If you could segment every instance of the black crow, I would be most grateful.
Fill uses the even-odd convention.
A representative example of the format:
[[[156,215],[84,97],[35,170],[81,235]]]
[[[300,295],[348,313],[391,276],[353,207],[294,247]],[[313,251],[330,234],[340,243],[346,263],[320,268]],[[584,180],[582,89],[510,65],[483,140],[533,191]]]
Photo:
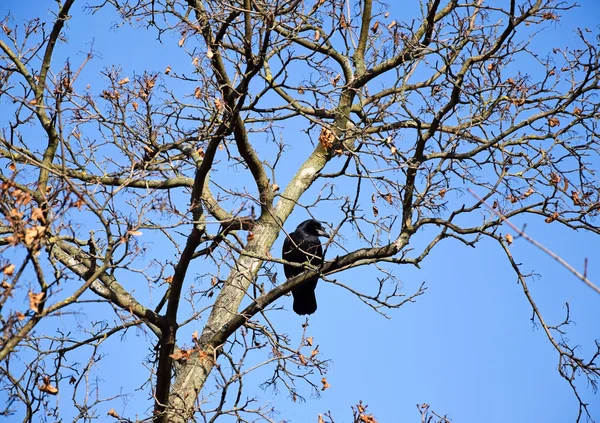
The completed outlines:
[[[319,266],[323,263],[324,253],[318,237],[330,237],[324,229],[322,225],[318,220],[310,219],[301,223],[284,241],[282,253],[282,258],[287,261],[297,263],[308,263],[314,266]],[[293,305],[293,310],[300,315],[315,313],[317,307],[316,297],[314,292],[318,281],[318,275],[308,279],[301,285],[293,289],[292,292],[294,298]],[[289,265],[284,265],[284,273],[288,279],[305,271],[306,269]]]

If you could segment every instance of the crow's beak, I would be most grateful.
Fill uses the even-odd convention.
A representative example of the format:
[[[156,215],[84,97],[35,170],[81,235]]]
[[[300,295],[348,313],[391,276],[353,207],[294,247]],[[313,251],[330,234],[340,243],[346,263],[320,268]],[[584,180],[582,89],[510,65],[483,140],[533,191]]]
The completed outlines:
[[[329,238],[330,236],[330,234],[326,231],[323,229],[318,229],[317,234],[321,237]]]

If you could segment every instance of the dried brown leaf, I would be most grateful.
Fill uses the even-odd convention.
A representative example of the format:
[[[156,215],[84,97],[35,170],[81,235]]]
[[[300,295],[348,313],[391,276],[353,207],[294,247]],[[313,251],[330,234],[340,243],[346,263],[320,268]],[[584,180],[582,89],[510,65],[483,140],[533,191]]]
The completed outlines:
[[[365,414],[361,414],[359,417],[361,423],[378,423],[374,417],[370,413],[369,415]]]
[[[13,276],[14,272],[16,266],[13,264],[8,264],[2,269],[4,275],[9,277]]]
[[[513,98],[511,99],[511,103],[516,106],[520,106],[524,104],[526,100],[525,99],[524,97],[519,97],[521,98]]]
[[[146,75],[144,79],[144,84],[145,88],[148,92],[152,90],[154,88],[156,81],[156,75],[152,77],[148,75]],[[166,70],[166,71],[170,72],[171,68],[169,64]]]
[[[39,306],[42,301],[44,297],[44,292],[37,293],[37,294],[31,291],[29,291],[28,295],[29,299],[29,303],[30,309],[36,313],[40,312],[39,311]]]
[[[338,73],[331,81],[333,86],[336,87],[341,77],[341,74]]]
[[[545,220],[546,223],[550,223],[557,219],[559,216],[558,212],[554,212],[551,216],[548,216]]]
[[[111,408],[108,412],[107,415],[112,417],[119,418],[120,418],[119,414],[113,409],[115,408]]]
[[[37,221],[42,223],[46,223],[46,222],[43,210],[41,208],[35,207],[32,210],[31,216],[32,220]]]
[[[340,26],[342,29],[346,29],[348,27],[348,23],[347,22],[344,14],[341,14],[340,19]]]
[[[319,139],[320,144],[327,150],[331,149],[333,145],[335,140],[335,136],[333,132],[327,128],[323,127],[320,134]]]
[[[17,209],[11,209],[8,214],[8,217],[11,221],[16,222],[21,220],[24,214]]]
[[[545,20],[559,20],[559,18],[557,14],[550,12],[546,12],[542,13],[542,18]]]
[[[31,202],[32,198],[31,194],[28,192],[21,191],[20,195],[18,197],[15,202],[18,205],[27,205]]]
[[[174,352],[175,353],[169,355],[173,360],[177,361],[188,360],[191,356],[194,350],[192,349],[188,349],[190,350],[178,350]]]
[[[58,389],[52,385],[48,383],[43,383],[45,384],[40,384],[38,387],[40,391],[47,393],[51,395],[55,395],[58,393]]]
[[[45,234],[46,228],[45,226],[34,226],[36,227],[31,227],[25,230],[25,234],[24,239],[25,245],[29,247],[33,246],[35,242],[42,238]]]

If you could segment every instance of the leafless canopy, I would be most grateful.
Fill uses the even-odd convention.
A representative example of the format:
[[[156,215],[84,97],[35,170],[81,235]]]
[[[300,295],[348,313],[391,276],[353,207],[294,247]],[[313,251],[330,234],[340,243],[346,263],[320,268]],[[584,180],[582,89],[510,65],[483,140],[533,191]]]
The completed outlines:
[[[600,62],[596,35],[585,29],[577,31],[578,45],[546,51],[535,42],[539,29],[554,25],[573,5],[555,0],[513,0],[504,2],[421,0],[420,15],[413,20],[389,14],[385,6],[371,0],[105,0],[88,6],[88,20],[110,8],[137,31],[150,31],[167,46],[189,55],[188,68],[168,67],[161,72],[127,74],[116,67],[105,67],[102,86],[88,86],[84,76],[95,51],[78,63],[52,60],[60,49],[68,48],[69,24],[76,0],[59,0],[53,19],[17,21],[8,14],[0,23],[0,130],[0,247],[2,254],[0,384],[10,399],[3,413],[24,415],[23,421],[37,421],[49,413],[55,421],[67,407],[80,421],[90,421],[98,404],[114,399],[94,396],[94,363],[101,358],[104,339],[138,328],[148,350],[148,382],[141,387],[155,405],[137,416],[110,415],[123,421],[185,422],[191,419],[213,421],[223,415],[272,421],[270,407],[247,401],[242,389],[245,375],[257,368],[271,369],[266,385],[275,384],[293,397],[327,388],[326,363],[308,335],[296,346],[279,329],[275,311],[285,304],[278,299],[315,273],[384,314],[418,297],[426,288],[406,293],[397,279],[403,265],[417,266],[448,237],[474,247],[481,239],[493,239],[512,267],[539,324],[560,358],[559,370],[580,402],[578,420],[590,413],[578,391],[576,375],[595,384],[600,373],[597,356],[581,357],[563,335],[567,323],[546,323],[509,246],[513,241],[502,221],[516,217],[546,220],[549,229],[562,227],[599,234],[600,189],[598,179]],[[327,262],[285,282],[276,271],[283,261],[272,247],[293,210],[330,223]],[[333,275],[368,264],[373,278],[347,286]],[[73,322],[72,330],[56,332],[52,316]],[[176,335],[183,326],[198,329],[191,340]],[[53,395],[72,391],[72,400],[55,401]],[[427,242],[407,247],[417,231]],[[373,418],[357,408],[355,419]]]

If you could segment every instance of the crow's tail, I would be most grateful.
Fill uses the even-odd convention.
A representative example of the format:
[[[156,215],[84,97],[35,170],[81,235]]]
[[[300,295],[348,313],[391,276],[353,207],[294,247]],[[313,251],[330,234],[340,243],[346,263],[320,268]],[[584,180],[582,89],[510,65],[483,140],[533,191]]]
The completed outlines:
[[[314,313],[317,309],[317,305],[315,293],[315,287],[310,284],[305,284],[293,290],[292,293],[294,298],[293,305],[293,309],[297,314],[302,315],[310,314]]]

